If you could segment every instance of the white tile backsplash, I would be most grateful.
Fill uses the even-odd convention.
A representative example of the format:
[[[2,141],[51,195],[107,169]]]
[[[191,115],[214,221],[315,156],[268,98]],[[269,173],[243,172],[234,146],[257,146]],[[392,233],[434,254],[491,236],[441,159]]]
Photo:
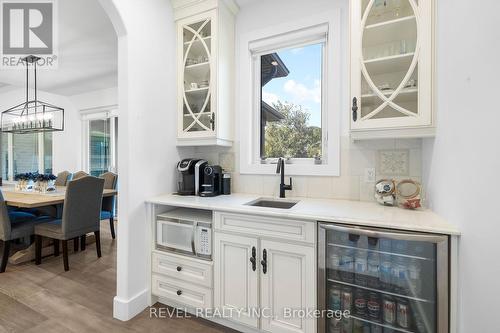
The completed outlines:
[[[330,198],[369,201],[374,201],[373,193],[374,183],[366,183],[364,177],[364,169],[369,168],[375,168],[376,179],[389,178],[399,179],[408,178],[420,181],[421,177],[421,152],[422,146],[421,139],[389,139],[352,142],[348,136],[342,136],[341,141],[341,175],[337,177],[303,176],[293,176],[293,191],[287,191],[286,195],[292,197]],[[219,164],[232,172],[232,191],[275,197],[279,195],[279,175],[257,175],[239,174],[239,149],[237,141],[232,149],[212,147],[200,147],[195,150],[195,157],[207,159],[211,164]],[[391,156],[388,161],[392,158],[394,163],[388,163],[393,169],[380,170],[380,154]],[[288,183],[289,176],[286,176],[286,183]]]

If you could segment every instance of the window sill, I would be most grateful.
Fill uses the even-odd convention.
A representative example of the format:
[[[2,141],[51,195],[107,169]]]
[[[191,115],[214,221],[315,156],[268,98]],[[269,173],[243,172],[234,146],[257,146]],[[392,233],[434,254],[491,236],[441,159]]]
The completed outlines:
[[[326,164],[317,165],[315,164],[285,164],[285,175],[288,176],[340,176],[339,167],[338,165]],[[246,174],[267,175],[276,174],[276,164],[245,164],[241,165],[240,172],[242,174]]]

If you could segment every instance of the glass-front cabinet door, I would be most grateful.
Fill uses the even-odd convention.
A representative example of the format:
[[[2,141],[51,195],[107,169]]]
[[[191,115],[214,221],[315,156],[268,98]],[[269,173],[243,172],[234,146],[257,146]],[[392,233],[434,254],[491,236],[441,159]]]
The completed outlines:
[[[353,0],[351,6],[351,130],[428,126],[432,125],[432,4],[432,0]]]
[[[181,110],[179,110],[179,137],[206,136],[211,135],[215,130],[215,116],[212,98],[214,88],[213,83],[214,45],[214,16],[206,15],[193,17],[185,20],[181,20],[178,24],[179,38],[182,42],[182,46],[178,50],[183,53],[179,58],[181,62],[178,67],[179,69],[179,99]]]
[[[443,333],[448,331],[448,236],[403,232],[390,230],[352,227],[333,224],[320,224],[319,231],[318,267],[319,307],[326,310],[348,312],[348,316],[325,318],[320,322],[320,331],[328,333],[396,332],[425,333]]]

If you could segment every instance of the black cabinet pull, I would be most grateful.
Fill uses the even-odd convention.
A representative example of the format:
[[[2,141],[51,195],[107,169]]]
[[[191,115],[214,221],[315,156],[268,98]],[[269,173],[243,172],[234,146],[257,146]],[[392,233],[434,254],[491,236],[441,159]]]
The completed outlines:
[[[267,252],[265,248],[263,251],[263,260],[261,261],[262,269],[263,274],[266,274],[267,272]]]
[[[252,247],[252,255],[250,259],[251,265],[252,263],[252,270],[255,271],[256,269],[256,248],[254,247]]]
[[[180,290],[178,290],[177,293],[178,296],[182,295],[182,291]]]
[[[356,122],[357,120],[357,112],[358,110],[357,99],[355,96],[353,99],[352,113],[353,121]]]
[[[183,269],[182,268],[181,266],[177,266],[176,270],[179,272]]]

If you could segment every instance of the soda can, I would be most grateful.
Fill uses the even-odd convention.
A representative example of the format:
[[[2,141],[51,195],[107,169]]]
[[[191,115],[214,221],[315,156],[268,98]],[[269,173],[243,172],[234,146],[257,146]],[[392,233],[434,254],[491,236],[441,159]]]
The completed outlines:
[[[367,305],[368,315],[370,319],[371,320],[375,321],[379,321],[380,319],[381,306],[380,303],[380,297],[378,293],[374,292],[370,292],[368,299]]]
[[[352,288],[350,287],[344,287],[342,290],[342,310],[345,311],[347,310],[351,312],[352,310],[353,299],[353,295]]]
[[[353,297],[352,287],[344,287],[342,290],[342,310],[345,314],[345,311],[349,311],[349,315],[350,314],[352,313]],[[351,333],[353,328],[353,325],[352,327],[353,322],[352,318],[343,318],[342,321],[342,333]]]
[[[397,321],[398,325],[402,328],[409,328],[410,326],[410,315],[409,306],[407,301],[403,299],[398,299],[397,302]]]
[[[393,325],[396,323],[396,303],[392,297],[388,296],[384,296],[382,302],[383,312],[383,321],[388,324]]]
[[[366,316],[366,304],[367,302],[366,297],[366,293],[365,291],[361,289],[357,289],[355,293],[354,303],[355,311],[356,314],[362,317]]]
[[[340,288],[336,286],[332,286],[330,290],[329,291],[329,301],[330,309],[334,311],[340,311],[341,309],[341,292]]]

